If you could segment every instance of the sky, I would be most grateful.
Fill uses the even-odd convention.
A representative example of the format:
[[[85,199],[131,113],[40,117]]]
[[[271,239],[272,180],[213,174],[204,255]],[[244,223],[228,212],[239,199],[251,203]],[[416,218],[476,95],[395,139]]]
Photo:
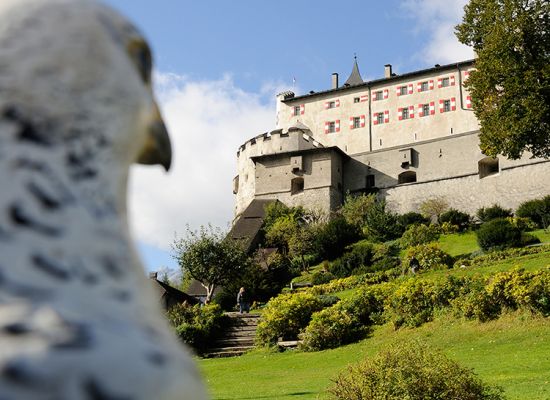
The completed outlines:
[[[155,92],[172,140],[174,158],[171,171],[167,174],[159,167],[133,166],[129,187],[130,228],[147,271],[166,271],[170,274],[179,269],[171,251],[174,240],[185,236],[186,230],[209,224],[228,230],[233,218],[234,200],[231,181],[236,174],[236,151],[241,144],[252,137],[275,128],[275,94],[292,89],[297,95],[329,89],[333,71],[339,73],[341,83],[351,74],[355,54],[363,80],[382,78],[385,64],[391,64],[397,74],[473,58],[472,50],[459,43],[453,34],[454,26],[460,22],[466,0],[279,0],[275,1],[259,0],[103,0],[128,17],[143,32],[151,47],[155,58]]]

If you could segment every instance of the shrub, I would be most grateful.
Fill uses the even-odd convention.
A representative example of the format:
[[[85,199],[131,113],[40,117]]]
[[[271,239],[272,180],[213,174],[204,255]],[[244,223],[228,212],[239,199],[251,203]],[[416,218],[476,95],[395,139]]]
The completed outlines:
[[[473,267],[514,257],[518,257],[531,254],[537,254],[543,252],[550,251],[550,245],[543,245],[541,246],[525,248],[516,248],[503,250],[499,251],[495,251],[487,254],[479,255],[473,258],[468,259],[463,258],[459,259],[455,262],[454,267],[469,266],[473,266]]]
[[[537,229],[537,224],[530,219],[531,218],[521,217],[507,217],[508,221],[515,227],[519,229],[523,232],[531,231]]]
[[[452,208],[447,211],[441,214],[438,221],[442,224],[444,223],[448,223],[452,225],[458,226],[459,231],[463,231],[469,227],[471,222],[471,216],[468,214]]]
[[[406,257],[403,263],[403,267],[408,269],[410,260],[414,257],[418,260],[421,270],[426,270],[446,268],[452,264],[452,257],[443,251],[437,243],[430,243],[426,244],[423,244],[411,247],[407,250]]]
[[[397,221],[401,228],[403,232],[410,226],[416,224],[420,224],[429,225],[430,221],[429,219],[424,217],[422,214],[415,212],[410,212],[397,216]]]
[[[402,342],[390,346],[373,357],[349,367],[338,375],[334,385],[329,389],[332,399],[343,400],[400,400],[404,399],[413,400],[466,399],[485,400],[499,400],[504,399],[501,388],[488,386],[484,383],[469,369],[463,367],[440,352],[432,350],[426,345],[418,342]]]
[[[287,339],[295,339],[298,335],[308,324],[313,313],[322,309],[323,305],[320,299],[311,293],[299,293],[293,294],[282,294],[270,300],[265,307],[258,325],[256,333],[256,340],[259,345],[266,346],[275,344],[279,337]]]
[[[435,241],[439,238],[440,234],[437,227],[434,225],[427,226],[427,225],[422,224],[420,225],[412,225],[407,228],[400,240],[401,246],[403,248],[429,243]]]
[[[399,238],[403,233],[400,226],[397,222],[397,215],[387,210],[386,209],[386,203],[383,199],[373,204],[367,211],[365,218],[365,225],[363,231],[366,237],[370,240],[376,242],[383,242]]]
[[[198,305],[192,306],[186,303],[182,303],[174,306],[167,312],[167,317],[169,321],[175,328],[177,336],[183,341],[200,353],[204,352],[209,344],[219,336],[225,321],[221,307],[216,304],[212,304],[201,306]]]
[[[428,218],[430,222],[436,222],[439,220],[439,216],[450,208],[445,198],[441,197],[434,197],[436,198],[429,199],[423,202],[420,206],[420,210],[421,214]]]
[[[521,204],[516,211],[516,216],[521,217],[528,218],[536,224],[538,228],[542,228],[546,229],[550,224],[550,194],[541,199],[538,199],[527,201]]]
[[[357,291],[353,297],[343,300],[331,307],[313,314],[311,321],[301,336],[303,341],[301,347],[305,350],[310,351],[314,351],[337,347],[360,339],[364,337],[368,331],[368,327],[381,318],[386,294],[383,287],[371,287]]]
[[[509,209],[505,209],[498,205],[499,204],[495,204],[489,207],[483,207],[477,210],[476,214],[480,221],[485,222],[491,221],[491,220],[503,218],[512,217],[512,211]]]
[[[319,285],[327,283],[336,278],[337,277],[330,272],[320,271],[316,271],[311,277],[311,283],[314,285]]]
[[[317,229],[316,236],[316,243],[321,259],[327,259],[332,260],[340,256],[343,252],[346,246],[358,240],[360,236],[360,233],[356,227],[348,223],[343,216],[336,215],[325,224],[320,224]]]
[[[417,327],[424,323],[432,320],[433,316],[434,310],[448,305],[455,292],[446,290],[438,284],[432,281],[424,280],[414,278],[406,281],[398,287],[388,299],[388,306],[387,313],[396,330],[402,326]]]
[[[486,289],[486,284],[484,279],[478,278],[474,278],[467,281],[462,290],[460,296],[452,300],[451,303],[455,315],[464,317],[470,319],[476,319],[482,322],[486,322],[498,318],[501,312],[502,307],[494,297]]]
[[[519,246],[521,242],[521,232],[518,228],[513,226],[507,219],[503,218],[494,219],[481,225],[481,226],[476,232],[478,245],[484,250],[497,250],[506,248]]]
[[[522,247],[541,243],[539,238],[535,236],[528,233],[523,233],[521,234],[520,245]]]
[[[331,273],[340,278],[350,276],[357,268],[364,266],[370,266],[374,255],[374,249],[373,244],[363,241],[354,245],[338,259],[331,263],[328,268]]]
[[[344,205],[341,207],[340,212],[349,224],[361,229],[365,222],[368,209],[376,202],[376,195],[368,195],[360,194],[362,195],[355,196],[347,195],[345,199]]]

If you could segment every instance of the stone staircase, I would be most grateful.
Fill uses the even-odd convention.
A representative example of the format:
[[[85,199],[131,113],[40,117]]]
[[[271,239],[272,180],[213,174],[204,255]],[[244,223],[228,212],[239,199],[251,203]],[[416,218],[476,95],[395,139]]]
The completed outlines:
[[[256,314],[242,314],[233,312],[225,314],[229,317],[229,326],[223,337],[217,340],[205,355],[207,358],[239,356],[254,347],[254,341],[257,324],[260,316]]]

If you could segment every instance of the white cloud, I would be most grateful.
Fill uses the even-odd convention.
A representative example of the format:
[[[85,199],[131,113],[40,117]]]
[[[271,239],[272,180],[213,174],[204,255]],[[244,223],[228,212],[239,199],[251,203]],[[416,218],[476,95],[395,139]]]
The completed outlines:
[[[181,237],[188,223],[194,229],[207,223],[226,228],[232,219],[234,202],[232,191],[232,180],[236,172],[236,151],[241,144],[251,137],[274,128],[275,116],[274,92],[270,93],[268,105],[262,101],[266,93],[248,93],[235,86],[231,76],[226,76],[217,81],[191,82],[186,77],[173,74],[157,73],[155,77],[159,104],[171,137],[174,156],[171,171],[166,175],[160,168],[137,166],[132,168],[129,192],[130,225],[134,236],[138,241],[166,250],[170,249],[176,231]],[[278,85],[265,85],[275,89]]]
[[[474,54],[471,48],[460,43],[454,33],[454,28],[462,19],[464,6],[468,3],[468,0],[404,0],[402,5],[410,16],[416,21],[415,25],[417,34],[427,35],[427,46],[416,55],[430,63],[448,63],[473,58]]]

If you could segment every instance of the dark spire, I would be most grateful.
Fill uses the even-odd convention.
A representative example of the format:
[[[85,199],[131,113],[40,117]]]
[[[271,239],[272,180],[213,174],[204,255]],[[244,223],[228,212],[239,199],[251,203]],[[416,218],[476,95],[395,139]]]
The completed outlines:
[[[347,80],[344,84],[344,86],[352,86],[364,83],[364,82],[360,74],[357,62],[357,57],[354,53],[354,65],[351,74]]]

